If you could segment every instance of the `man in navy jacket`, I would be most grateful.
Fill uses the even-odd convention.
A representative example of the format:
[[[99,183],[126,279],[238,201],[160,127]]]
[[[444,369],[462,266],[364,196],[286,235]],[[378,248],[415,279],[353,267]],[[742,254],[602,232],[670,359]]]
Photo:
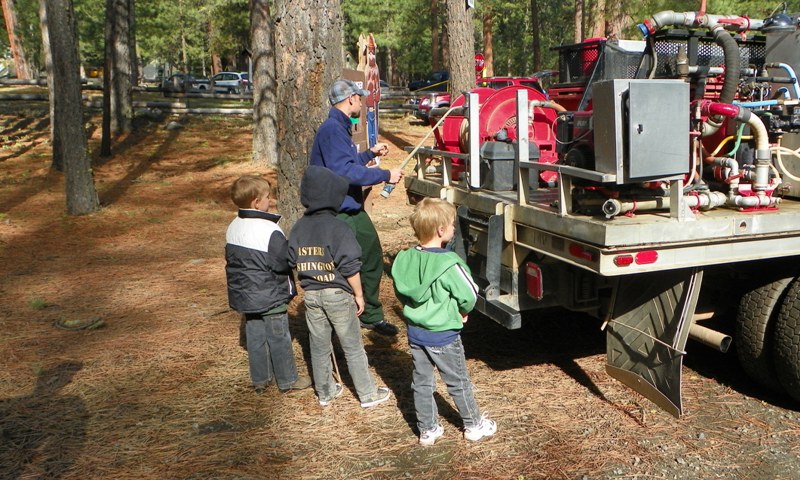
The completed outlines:
[[[380,283],[383,271],[383,254],[377,232],[370,218],[364,210],[363,187],[384,183],[396,184],[404,175],[400,169],[387,170],[375,167],[366,167],[367,163],[376,157],[386,155],[389,146],[380,142],[365,152],[359,152],[352,140],[352,119],[358,119],[362,110],[362,100],[369,92],[358,87],[354,82],[347,80],[338,80],[330,87],[329,100],[332,106],[328,117],[317,131],[310,156],[310,164],[326,167],[337,174],[348,178],[350,185],[338,216],[352,227],[362,251],[362,262],[361,277],[364,291],[365,309],[360,318],[362,326],[385,335],[397,335],[397,328],[385,321],[381,302],[379,297]]]

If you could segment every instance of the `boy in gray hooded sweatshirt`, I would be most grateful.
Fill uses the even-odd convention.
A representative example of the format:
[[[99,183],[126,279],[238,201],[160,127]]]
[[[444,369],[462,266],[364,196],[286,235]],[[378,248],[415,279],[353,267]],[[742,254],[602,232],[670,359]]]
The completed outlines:
[[[345,355],[347,365],[362,407],[368,408],[388,400],[390,392],[386,387],[377,388],[368,367],[367,357],[362,342],[358,317],[364,310],[364,301],[360,278],[361,250],[353,232],[347,224],[335,216],[349,188],[348,180],[323,167],[308,166],[301,181],[301,202],[307,209],[291,230],[288,249],[289,265],[297,269],[298,277],[305,292],[306,320],[309,330],[311,361],[315,388],[321,405],[326,406],[342,393],[343,386],[333,381],[331,355],[332,351],[331,336],[334,329]]]

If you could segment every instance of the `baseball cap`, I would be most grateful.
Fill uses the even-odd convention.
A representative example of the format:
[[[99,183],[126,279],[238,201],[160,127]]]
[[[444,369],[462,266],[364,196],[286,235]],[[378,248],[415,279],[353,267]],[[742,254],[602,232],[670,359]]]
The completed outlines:
[[[350,80],[343,79],[335,81],[330,89],[328,97],[331,105],[335,105],[353,95],[367,96],[370,93],[366,90],[359,88],[357,84]]]

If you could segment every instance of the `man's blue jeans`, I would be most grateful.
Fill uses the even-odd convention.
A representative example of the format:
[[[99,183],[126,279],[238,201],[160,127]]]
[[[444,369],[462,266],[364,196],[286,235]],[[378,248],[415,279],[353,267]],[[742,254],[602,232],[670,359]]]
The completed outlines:
[[[369,399],[376,391],[374,380],[368,368],[368,362],[361,338],[360,325],[356,312],[356,305],[352,294],[338,288],[325,288],[327,289],[305,291],[306,320],[309,332],[311,363],[316,392],[320,400],[328,400],[333,398],[335,390],[332,374],[332,363],[331,359],[332,347],[331,341],[332,331],[335,330],[346,359],[349,372],[360,400]]]
[[[438,411],[433,394],[436,388],[435,373],[434,369],[438,368],[441,377],[462,419],[465,429],[480,424],[481,417],[479,408],[474,398],[472,385],[467,369],[462,341],[460,337],[448,345],[437,347],[423,346],[412,344],[410,346],[414,368],[412,386],[418,428],[421,433],[434,429],[438,423]]]
[[[270,315],[265,313],[257,314],[246,314],[246,333],[249,368],[253,385],[257,387],[264,386],[271,382],[274,374],[278,387],[285,390],[291,387],[297,379],[298,375],[292,348],[292,341],[289,329],[288,314],[284,312]]]

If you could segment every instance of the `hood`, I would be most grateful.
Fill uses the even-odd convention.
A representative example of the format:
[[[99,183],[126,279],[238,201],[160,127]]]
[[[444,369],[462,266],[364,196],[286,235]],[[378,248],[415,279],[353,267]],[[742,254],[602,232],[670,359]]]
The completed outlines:
[[[322,210],[331,210],[335,212],[339,209],[347,193],[349,186],[349,181],[344,177],[338,175],[327,168],[310,164],[305,171],[301,183],[301,201],[304,207],[306,207],[305,214],[310,214]]]
[[[434,282],[446,271],[455,264],[459,262],[458,256],[454,254],[449,254],[426,252],[418,247],[399,252],[392,266],[392,275],[396,291],[401,294],[419,303],[427,301],[433,293],[431,287]]]

